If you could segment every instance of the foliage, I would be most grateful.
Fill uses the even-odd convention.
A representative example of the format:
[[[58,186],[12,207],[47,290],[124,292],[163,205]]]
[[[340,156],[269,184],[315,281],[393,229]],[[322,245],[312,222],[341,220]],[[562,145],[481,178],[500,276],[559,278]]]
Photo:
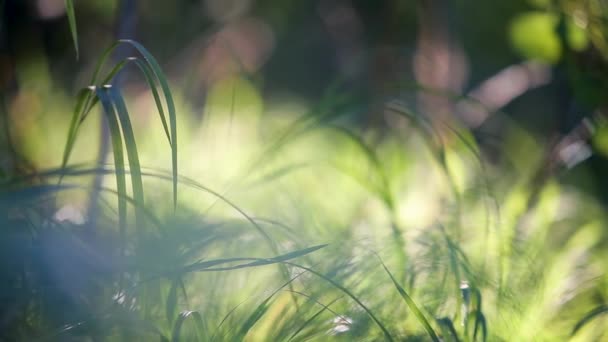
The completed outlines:
[[[57,154],[57,165],[32,172],[15,169],[5,175],[0,186],[0,291],[2,340],[193,340],[208,341],[401,340],[405,341],[598,340],[608,337],[604,322],[608,295],[605,211],[599,199],[561,181],[568,168],[562,166],[546,171],[553,162],[526,132],[504,113],[492,113],[507,122],[509,135],[499,147],[503,160],[491,161],[472,130],[452,121],[435,120],[397,100],[385,110],[390,127],[360,126],[357,98],[336,82],[312,108],[291,111],[280,118],[262,115],[254,94],[241,95],[253,81],[237,75],[211,91],[206,107],[212,113],[196,123],[179,87],[171,86],[155,57],[137,41],[121,40],[107,48],[93,72],[92,80],[78,93],[69,123],[65,117],[66,106],[60,101],[47,103],[61,113],[66,129],[52,133],[65,139],[65,148]],[[161,124],[142,124],[146,111],[133,111],[135,102],[114,79],[129,65],[135,65],[145,83],[151,112],[158,113]],[[85,130],[98,109],[110,130],[113,164],[79,163],[89,153],[92,136]],[[414,91],[473,104],[476,99],[437,92],[417,83],[414,87],[395,86],[390,97],[401,100]],[[522,25],[554,26],[555,16],[537,13],[514,21],[514,44],[520,44]],[[564,47],[558,36],[550,49],[541,49],[547,60],[558,62]],[[104,66],[119,46],[128,46],[137,54]],[[79,52],[72,0],[66,2],[75,49]],[[107,181],[96,189],[90,179],[101,175]],[[78,207],[84,198],[91,198],[88,211]],[[522,42],[522,49],[539,47],[537,43]],[[599,133],[605,128],[599,119],[593,122]],[[590,98],[591,105],[601,105],[599,98]],[[233,119],[241,110],[253,113]],[[599,49],[597,38],[588,38]]]

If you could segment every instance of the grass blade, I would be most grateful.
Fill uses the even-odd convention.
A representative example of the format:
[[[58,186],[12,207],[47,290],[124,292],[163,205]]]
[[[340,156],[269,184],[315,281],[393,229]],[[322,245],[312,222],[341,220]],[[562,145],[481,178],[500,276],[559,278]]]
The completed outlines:
[[[443,340],[441,341],[445,341],[460,342],[460,340],[454,326],[452,321],[449,318],[446,317],[439,319],[438,318],[437,322],[443,333]]]
[[[337,301],[343,297],[334,298],[331,302],[326,305],[319,302],[315,300],[316,303],[322,306],[322,309],[321,309],[314,314],[308,319],[291,335],[287,341],[291,341],[292,340],[303,330],[311,323],[320,315],[324,312],[327,311],[331,311],[330,306]],[[335,312],[336,316],[341,316],[336,313]],[[313,300],[315,299],[310,298]]]
[[[65,0],[65,6],[71,33],[77,60],[79,57],[79,49],[77,29],[75,12],[74,7],[73,0]]]
[[[433,341],[437,342],[441,341],[438,336],[422,312],[413,300],[401,285],[397,281],[378,255],[378,259],[379,259],[384,269],[390,277],[392,281],[399,293],[418,320],[423,326]]]
[[[126,234],[127,201],[125,199],[127,195],[126,188],[126,183],[124,169],[123,144],[117,117],[112,101],[108,96],[105,89],[96,88],[95,92],[101,103],[109,126],[116,170],[115,174],[116,178],[118,197],[119,225],[120,234],[124,241]]]
[[[286,264],[294,266],[300,268],[309,272],[326,281],[347,295],[357,303],[370,317],[381,330],[383,332],[384,336],[387,341],[394,341],[394,339],[388,330],[385,326],[373,313],[368,307],[364,304],[351,292],[343,286],[338,283],[329,277],[322,274],[308,267],[293,263],[289,262],[285,262]]]
[[[210,340],[211,342],[215,341],[216,336],[220,333],[220,330],[223,325],[228,319],[241,305],[247,301],[247,300],[241,302],[228,311],[228,313],[224,316],[215,330],[214,334],[211,336]]]
[[[243,340],[251,329],[262,317],[268,310],[270,301],[277,293],[290,284],[303,274],[306,272],[301,272],[290,279],[270,294],[263,302],[259,304],[256,308],[241,327],[240,331],[235,340]]]
[[[175,104],[168,84],[167,79],[155,58],[138,42],[131,40],[121,40],[118,42],[129,44],[135,48],[143,57],[154,73],[159,83],[164,94],[169,117],[171,146],[172,150],[172,162],[173,184],[173,197],[174,211],[177,207],[178,161],[177,158],[178,149],[177,138],[177,128]]]
[[[477,310],[476,310],[470,314],[474,317],[470,317],[474,319],[474,325],[473,332],[472,341],[477,341],[478,331],[479,333],[479,329],[481,326],[481,331],[482,341],[485,342],[487,341],[487,323],[485,317],[485,316],[481,311]]]
[[[243,340],[247,334],[253,327],[262,317],[268,310],[271,297],[267,297],[261,304],[259,304],[256,308],[251,314],[245,321],[241,327],[238,334],[233,340]]]
[[[577,322],[572,331],[571,336],[573,336],[583,327],[588,323],[599,316],[604,314],[608,314],[608,305],[602,305],[598,307],[597,307],[585,315],[582,319]]]
[[[166,120],[164,110],[161,101],[153,75],[153,71],[151,70],[150,66],[142,62],[138,59],[134,59],[136,64],[144,75],[144,76],[153,95],[154,100],[158,111],[161,122],[169,143],[172,147],[172,140]]]
[[[78,98],[77,103],[72,115],[68,132],[68,136],[62,159],[61,169],[65,169],[74,146],[78,130],[80,125],[81,119],[81,114],[86,104],[89,100],[94,94],[94,88],[83,88],[78,94]]]
[[[172,282],[167,298],[166,305],[166,315],[170,325],[173,321],[177,306],[177,295],[179,283],[179,277],[176,277]]]
[[[183,311],[179,316],[175,323],[172,334],[172,338],[171,341],[176,342],[180,340],[182,326],[186,319],[191,318],[194,320],[197,335],[199,340],[204,340],[204,331],[205,333],[204,325],[201,314],[197,311]]]
[[[311,247],[291,252],[271,258],[234,258],[216,259],[195,263],[185,267],[180,271],[183,273],[187,272],[206,271],[222,271],[253,267],[268,265],[270,264],[283,263],[289,260],[297,258],[311,253],[327,246],[325,244]],[[214,266],[239,261],[253,261],[249,263],[226,267],[216,268],[210,268]]]
[[[163,128],[171,146],[171,139],[164,112],[164,110],[157,87],[152,69],[145,63],[136,57],[128,57],[115,65],[102,81],[101,84],[110,84],[115,76],[131,62],[135,63],[142,73],[153,95],[154,100],[157,107]],[[86,113],[96,104],[97,99],[93,99],[93,102],[89,103]],[[94,76],[91,82],[96,82],[97,76]],[[99,70],[95,71],[99,73]],[[84,120],[83,116],[82,120]]]
[[[393,199],[391,193],[391,188],[390,183],[380,159],[377,154],[362,138],[346,128],[331,124],[327,126],[328,128],[348,139],[351,142],[358,148],[368,161],[373,171],[378,179],[378,181],[371,184],[352,174],[347,172],[345,173],[350,176],[362,186],[368,189],[380,198],[388,209],[392,212],[395,208]]]
[[[106,87],[111,100],[114,104],[122,130],[128,158],[130,173],[132,185],[133,197],[138,204],[135,211],[136,215],[136,228],[139,229],[143,228],[144,220],[140,208],[144,206],[144,198],[143,185],[141,171],[135,138],[125,102],[120,93],[116,87]]]

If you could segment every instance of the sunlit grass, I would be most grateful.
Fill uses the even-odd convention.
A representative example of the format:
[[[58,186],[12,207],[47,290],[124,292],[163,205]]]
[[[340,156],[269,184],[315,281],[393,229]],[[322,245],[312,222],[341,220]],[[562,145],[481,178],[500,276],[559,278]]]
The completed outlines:
[[[40,170],[39,175],[14,179],[3,185],[0,202],[6,257],[2,258],[6,287],[2,292],[39,301],[41,307],[31,310],[26,299],[14,303],[21,318],[11,337],[59,339],[88,336],[113,340],[145,339],[221,341],[358,340],[564,340],[570,337],[603,339],[606,295],[605,215],[596,201],[552,179],[544,186],[535,205],[528,203],[532,190],[527,185],[539,162],[540,149],[528,135],[512,126],[503,149],[508,165],[486,163],[467,130],[453,126],[440,141],[421,114],[399,113],[405,124],[383,134],[345,123],[352,98],[332,91],[317,104],[290,107],[263,96],[253,84],[238,78],[223,80],[212,90],[203,113],[195,113],[145,50],[134,42],[143,57],[110,67],[108,79],[93,76],[94,89],[82,91],[74,112],[66,101],[48,101],[45,110],[58,118],[43,135],[37,125],[18,125],[18,136],[28,143],[25,153]],[[54,214],[65,205],[78,203],[86,219],[82,196],[90,191],[89,178],[103,174],[106,179],[96,204],[101,208],[92,232],[87,230],[91,224],[59,219]],[[76,165],[75,161],[90,161],[98,139],[93,125],[86,129],[88,115],[105,115],[111,127],[113,149],[111,165]],[[148,88],[142,94],[105,86],[118,69],[131,63],[138,67]],[[35,273],[41,277],[31,280],[8,266],[9,260],[19,260],[16,269]],[[19,281],[43,290],[33,294],[19,285]],[[298,108],[285,112],[276,108]]]

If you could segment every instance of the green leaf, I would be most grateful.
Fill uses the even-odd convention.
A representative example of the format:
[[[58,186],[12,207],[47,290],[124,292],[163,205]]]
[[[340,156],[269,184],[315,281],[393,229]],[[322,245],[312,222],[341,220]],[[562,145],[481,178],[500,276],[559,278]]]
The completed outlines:
[[[252,313],[245,321],[242,326],[235,340],[242,340],[253,327],[262,317],[268,310],[270,306],[269,303],[272,297],[269,297],[256,307],[256,308]]]
[[[401,285],[399,284],[383,262],[378,255],[378,259],[379,259],[384,269],[390,277],[394,285],[403,299],[427,332],[432,340],[436,342],[439,342],[440,340],[436,333],[422,312],[413,300]]]
[[[297,264],[290,262],[285,262],[286,264],[294,266],[300,268],[309,272],[326,281],[344,293],[356,302],[360,306],[382,331],[386,340],[389,341],[394,341],[394,339],[386,327],[360,299],[347,289],[343,286],[338,283],[331,278],[316,271],[308,267]]]
[[[174,209],[177,209],[177,194],[178,164],[177,155],[178,151],[177,136],[177,128],[175,104],[166,78],[160,66],[154,57],[138,42],[131,40],[121,40],[118,42],[129,44],[136,48],[143,57],[152,70],[160,84],[164,94],[168,112],[169,118],[171,142],[172,144],[172,161],[173,183],[173,199]]]
[[[322,309],[319,310],[308,319],[292,334],[288,340],[289,341],[293,340],[304,328],[310,324],[320,315],[324,312],[327,311],[331,311],[330,306],[337,301],[343,297],[339,297],[334,299],[329,303],[325,305],[317,301],[314,301],[318,304],[322,306]],[[336,312],[336,316],[341,316],[337,314]]]
[[[604,314],[608,314],[608,305],[602,305],[598,307],[597,307],[589,312],[583,318],[577,322],[572,331],[571,336],[573,336],[582,328],[591,321],[600,316]]]
[[[446,317],[443,318],[439,319],[438,318],[437,322],[443,334],[442,338],[443,337],[442,341],[444,341],[449,342],[447,341],[456,342],[460,342],[460,340],[453,324],[452,320]]]
[[[146,63],[144,63],[135,58],[128,58],[115,65],[111,71],[103,81],[104,85],[108,82],[124,67],[131,61],[135,62],[142,72],[152,91],[164,129],[171,146],[173,195],[173,201],[174,211],[177,207],[178,162],[177,157],[178,149],[177,140],[177,128],[175,104],[167,80],[158,63],[152,55],[140,44],[131,40],[120,40],[109,47],[103,54],[96,66],[90,84],[95,85],[98,79],[102,69],[114,50],[121,44],[128,44],[135,48],[142,56]],[[64,154],[63,162],[64,166],[66,165],[71,151],[73,147],[76,133],[81,122],[85,119],[92,108],[96,103],[98,99],[95,97],[81,95],[73,116],[72,121]],[[168,112],[170,129],[167,125],[162,104],[160,102],[160,97],[156,87],[156,81],[158,81],[163,92]]]
[[[65,0],[65,6],[68,19],[71,33],[77,60],[79,57],[79,50],[77,30],[76,19],[74,7],[73,0]]]
[[[221,271],[233,270],[237,269],[261,266],[272,264],[280,263],[306,255],[327,246],[325,244],[311,247],[291,252],[271,258],[231,258],[217,259],[194,263],[183,268],[180,272],[198,272]],[[213,268],[211,267],[223,264],[236,262],[238,261],[251,261],[253,262],[232,266]]]
[[[95,88],[95,92],[101,103],[109,126],[113,150],[115,167],[116,167],[116,179],[118,196],[119,226],[120,234],[124,242],[126,235],[127,203],[126,198],[127,197],[123,150],[123,144],[116,112],[113,104],[107,93],[107,89]]]
[[[95,92],[94,88],[83,88],[78,94],[78,100],[75,108],[72,115],[68,132],[68,136],[62,159],[61,169],[64,169],[67,165],[70,156],[74,146],[78,131],[81,121],[81,114],[90,98],[94,96]]]
[[[144,206],[144,198],[143,185],[138,153],[135,139],[127,108],[121,94],[116,87],[105,88],[109,93],[111,101],[113,102],[116,110],[122,131],[126,148],[129,165],[132,186],[133,196],[134,199],[138,204],[135,211],[136,215],[136,228],[139,229],[143,228],[144,220],[140,208]]]
[[[481,341],[487,341],[487,325],[485,317],[481,311],[475,310],[469,314],[465,328],[470,332],[471,329],[469,327],[471,324],[473,327],[472,332],[471,341],[478,341],[477,337],[479,333],[481,327]]]
[[[173,322],[177,306],[177,292],[179,284],[179,277],[176,277],[172,282],[167,298],[166,305],[166,316],[169,323],[170,324]]]
[[[187,318],[191,318],[191,320],[194,320],[196,331],[198,336],[198,340],[203,340],[205,332],[204,325],[202,317],[198,311],[185,311],[181,312],[178,318],[175,323],[173,330],[172,337],[171,341],[176,342],[180,340],[181,332],[182,327]]]
[[[158,110],[159,116],[169,143],[172,147],[172,140],[166,120],[164,111],[154,78],[153,72],[148,64],[143,63],[140,59],[135,59],[136,64],[142,72],[152,92],[155,103]]]

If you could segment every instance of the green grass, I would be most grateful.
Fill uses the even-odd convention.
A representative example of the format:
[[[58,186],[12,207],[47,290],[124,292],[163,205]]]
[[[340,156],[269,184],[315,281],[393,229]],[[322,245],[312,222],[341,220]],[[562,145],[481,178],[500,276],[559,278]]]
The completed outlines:
[[[52,132],[66,141],[63,151],[56,152],[58,165],[31,173],[14,173],[0,185],[1,296],[9,323],[0,336],[9,340],[92,340],[249,341],[362,340],[417,341],[600,340],[608,336],[605,326],[608,291],[605,214],[596,200],[551,178],[537,191],[529,187],[539,157],[530,152],[530,164],[516,171],[507,163],[487,163],[468,130],[443,123],[437,128],[422,114],[401,107],[392,109],[400,124],[384,132],[355,126],[356,99],[332,86],[320,102],[303,113],[286,113],[283,119],[261,115],[238,118],[239,90],[216,94],[228,106],[216,106],[208,122],[194,123],[177,87],[171,87],[155,58],[138,42],[124,40],[112,45],[102,56],[88,87],[78,93],[70,121],[57,120],[68,127]],[[120,70],[133,64],[140,70],[161,124],[142,125],[129,96],[111,82]],[[113,162],[110,166],[80,163],[94,141],[82,132],[95,114],[102,114],[110,128]],[[57,212],[95,190],[99,195],[94,204],[101,210],[94,223],[59,219]],[[105,64],[119,44],[129,45],[138,54],[106,68]],[[75,47],[78,52],[72,1],[66,1]],[[100,189],[91,189],[90,177],[102,174],[107,180]],[[505,142],[502,152],[507,160],[519,158]],[[221,136],[226,127],[239,136]],[[64,105],[51,103],[59,112],[65,113]],[[513,125],[509,132],[526,134]],[[539,196],[532,206],[528,198]]]

